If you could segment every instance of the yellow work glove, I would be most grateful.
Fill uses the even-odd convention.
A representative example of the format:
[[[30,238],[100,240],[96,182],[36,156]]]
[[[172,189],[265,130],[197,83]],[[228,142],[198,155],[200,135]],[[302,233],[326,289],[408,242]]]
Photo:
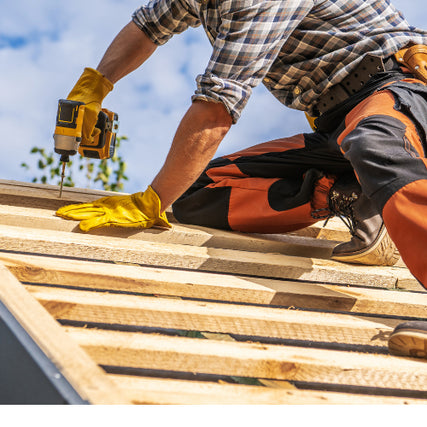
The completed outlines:
[[[101,105],[103,100],[109,92],[113,89],[113,85],[109,80],[96,70],[91,68],[85,68],[82,74],[67,98],[69,100],[83,102],[85,105],[85,109],[83,118],[82,137],[82,143],[85,145],[89,145],[93,143],[94,137],[101,131],[95,127],[99,113],[101,109]]]
[[[146,191],[130,195],[106,197],[96,200],[91,203],[70,205],[62,207],[56,212],[56,215],[66,219],[78,220],[81,221],[79,225],[80,229],[85,232],[96,228],[109,226],[143,228],[149,228],[155,225],[171,228],[171,226],[167,219],[166,214],[161,212],[161,203],[158,196],[150,185]]]

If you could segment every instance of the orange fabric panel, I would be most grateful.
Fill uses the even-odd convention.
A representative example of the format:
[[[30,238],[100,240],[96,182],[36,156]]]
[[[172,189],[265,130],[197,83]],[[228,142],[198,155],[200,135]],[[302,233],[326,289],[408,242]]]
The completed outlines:
[[[377,92],[367,98],[359,104],[347,115],[345,120],[346,128],[340,135],[337,141],[339,146],[341,146],[343,139],[354,130],[363,119],[376,115],[386,115],[394,118],[402,122],[406,127],[406,137],[411,143],[421,157],[424,157],[423,147],[413,122],[404,114],[394,109],[395,101],[394,97],[391,92],[387,90],[382,90],[384,91]],[[345,152],[341,149],[343,153]]]
[[[296,208],[284,211],[277,211],[272,209],[268,202],[268,189],[276,179],[269,179],[255,178],[249,180],[251,181],[246,189],[245,186],[233,187],[230,195],[228,220],[230,226],[233,230],[245,232],[270,233],[281,233],[303,228],[316,222],[311,216],[311,204],[307,203]]]
[[[268,199],[268,191],[271,185],[279,179],[254,178],[238,180],[239,179],[223,180],[233,187],[230,195],[228,219],[230,227],[234,230],[245,232],[270,233],[278,233],[287,232],[303,228],[315,223],[319,220],[312,217],[312,209],[319,209],[325,212],[329,212],[328,194],[330,189],[334,182],[334,179],[330,177],[323,177],[316,185],[314,192],[313,201],[297,207],[283,211],[277,211],[271,208]]]
[[[224,166],[216,167],[211,168],[206,171],[207,176],[215,182],[206,187],[221,187],[230,185],[230,179],[250,177],[248,175],[243,173],[235,164],[229,164]],[[225,180],[224,177],[228,177]],[[224,182],[228,182],[227,184]]]
[[[290,137],[282,138],[270,141],[263,143],[248,148],[223,157],[233,161],[239,157],[248,156],[256,156],[271,152],[282,152],[291,150],[296,149],[300,149],[305,147],[305,143],[304,136],[301,134]]]
[[[329,194],[330,190],[334,183],[337,177],[327,175],[323,177],[319,180],[316,183],[312,199],[312,206],[313,210],[325,211],[329,212]]]
[[[403,260],[414,276],[427,288],[427,183],[426,179],[413,182],[400,189],[388,200],[383,210],[383,218],[389,234],[399,250]]]

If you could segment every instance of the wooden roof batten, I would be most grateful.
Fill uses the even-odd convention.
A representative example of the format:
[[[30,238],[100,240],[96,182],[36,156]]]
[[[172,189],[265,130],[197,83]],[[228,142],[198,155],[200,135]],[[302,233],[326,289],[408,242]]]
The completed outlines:
[[[83,403],[100,404],[427,404],[427,364],[422,360],[389,356],[386,339],[397,324],[408,319],[427,319],[427,295],[401,261],[394,267],[359,266],[334,262],[329,259],[333,245],[350,237],[339,221],[331,220],[325,228],[319,225],[284,235],[252,235],[179,224],[167,213],[174,226],[172,230],[132,230],[108,228],[82,234],[76,222],[63,220],[55,216],[56,208],[67,204],[91,201],[111,193],[101,191],[66,188],[60,200],[57,187],[2,180],[0,188],[0,302],[28,334],[66,382],[67,392],[61,391],[65,403],[79,403],[69,397],[72,389]],[[6,383],[0,384],[0,397],[7,395]]]

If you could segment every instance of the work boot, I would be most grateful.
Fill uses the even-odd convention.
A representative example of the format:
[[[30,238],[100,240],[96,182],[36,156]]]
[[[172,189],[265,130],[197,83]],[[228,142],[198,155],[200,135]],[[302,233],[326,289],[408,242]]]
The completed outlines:
[[[380,214],[378,214],[372,202],[362,193],[361,188],[357,181],[353,180],[341,180],[339,179],[330,190],[329,197],[329,206],[332,213],[342,219],[349,229],[352,236],[350,241],[337,245],[333,250],[331,257],[332,259],[345,262],[369,265],[373,265],[392,266],[398,261],[400,256],[398,251],[388,234]]]
[[[423,358],[427,359],[427,321],[408,321],[397,326],[389,337],[388,345],[390,354],[398,356],[405,356]]]

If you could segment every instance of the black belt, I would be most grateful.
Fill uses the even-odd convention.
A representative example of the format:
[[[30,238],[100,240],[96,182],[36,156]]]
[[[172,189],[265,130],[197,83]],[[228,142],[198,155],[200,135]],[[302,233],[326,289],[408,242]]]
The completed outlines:
[[[393,56],[385,60],[380,57],[369,54],[367,54],[352,72],[339,83],[333,86],[324,94],[320,96],[316,103],[315,108],[320,115],[331,109],[347,99],[362,89],[369,80],[375,75],[381,72],[389,71],[398,67],[397,61],[395,60]]]

